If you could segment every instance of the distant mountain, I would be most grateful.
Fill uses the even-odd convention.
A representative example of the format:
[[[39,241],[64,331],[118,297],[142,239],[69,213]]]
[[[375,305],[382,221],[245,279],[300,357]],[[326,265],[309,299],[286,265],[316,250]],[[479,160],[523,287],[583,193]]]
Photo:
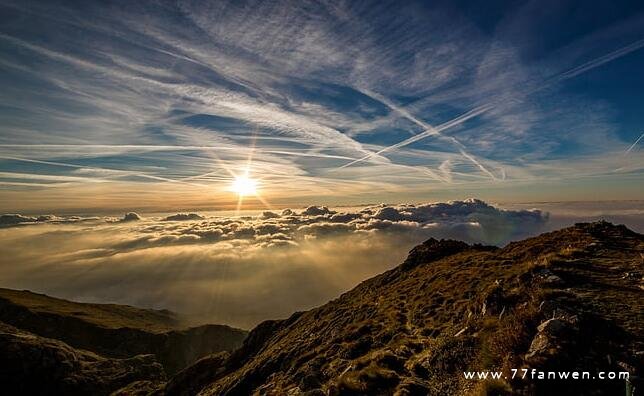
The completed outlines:
[[[124,305],[77,303],[27,291],[0,289],[0,321],[14,328],[19,332],[28,332],[43,338],[62,341],[70,348],[93,352],[107,358],[123,359],[138,355],[152,354],[155,362],[159,362],[166,374],[172,374],[206,355],[216,352],[229,351],[239,347],[248,332],[221,325],[204,325],[184,329],[176,314],[166,310],[156,310],[142,309]]]
[[[592,394],[623,395],[640,391],[644,354],[644,237],[621,226],[600,222],[571,227],[497,248],[447,240],[429,240],[413,249],[403,264],[361,284],[331,302],[310,311],[295,313],[289,319],[263,322],[250,332],[240,347],[230,354],[222,352],[206,356],[167,379],[151,356],[138,356],[124,360],[102,357],[73,349],[62,343],[42,336],[64,339],[71,345],[99,345],[103,352],[123,344],[99,340],[121,327],[104,325],[119,322],[113,310],[104,319],[88,305],[90,319],[65,308],[64,320],[81,320],[85,326],[72,337],[57,330],[62,308],[39,310],[37,304],[13,304],[30,311],[25,317],[3,310],[0,319],[22,330],[0,328],[0,373],[0,380],[15,385],[17,376],[49,384],[51,389],[73,390],[69,393],[52,392],[48,394],[106,394],[108,389],[114,395],[331,395],[509,395]],[[483,381],[464,378],[464,371],[498,370],[511,377],[513,369],[549,371],[629,372],[632,380],[549,380],[510,378]],[[162,326],[172,326],[172,316],[163,312],[143,310],[140,331],[148,337],[167,335],[171,331]],[[88,377],[103,385],[98,393],[87,392]],[[53,316],[52,326],[33,326],[32,314],[48,321]],[[123,320],[135,320],[137,309],[126,307]],[[81,336],[85,330],[92,335],[91,342]]]
[[[145,394],[188,395],[415,395],[591,394],[624,395],[628,386],[625,380],[569,380],[507,379],[480,381],[465,379],[463,372],[469,370],[503,370],[511,377],[511,369],[562,370],[587,370],[594,375],[600,371],[629,371],[632,385],[641,376],[644,342],[644,296],[643,271],[644,237],[623,227],[600,222],[575,226],[511,244],[503,248],[471,246],[461,242],[429,240],[413,249],[405,262],[396,268],[369,280],[321,307],[292,315],[289,319],[263,322],[250,332],[242,347],[228,356],[217,355],[205,358],[179,373],[165,385]]]
[[[90,325],[111,329],[128,328],[137,329],[153,333],[159,333],[177,329],[181,324],[176,314],[167,310],[142,309],[126,305],[80,303],[57,298],[25,290],[16,290],[0,288],[0,320],[11,321],[27,320],[29,316],[21,315],[10,311],[11,307],[27,311],[35,316],[44,317],[54,320],[58,317],[67,318],[75,318]]]

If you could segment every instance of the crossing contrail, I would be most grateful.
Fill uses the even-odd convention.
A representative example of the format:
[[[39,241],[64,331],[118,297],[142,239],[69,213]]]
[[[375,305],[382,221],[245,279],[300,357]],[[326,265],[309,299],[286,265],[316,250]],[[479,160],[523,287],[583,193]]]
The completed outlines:
[[[348,163],[338,168],[339,169],[345,168],[357,163],[361,162],[388,151],[403,147],[430,136],[440,135],[442,136],[440,132],[473,118],[484,112],[489,110],[490,105],[483,106],[480,106],[469,111],[447,122],[435,127],[428,128],[423,132],[393,145],[385,147],[379,151],[373,152],[363,157]],[[463,146],[459,141],[452,137],[447,137],[461,147]]]
[[[441,132],[457,125],[488,111],[509,100],[519,100],[510,98],[503,101],[492,102],[477,107],[459,116],[436,127],[430,125],[414,116],[404,109],[394,104],[386,98],[376,93],[364,89],[364,93],[375,98],[410,121],[426,129],[418,134],[393,145],[389,146],[343,165],[335,169],[343,169],[369,159],[385,152],[406,146],[430,136],[438,136],[445,137]],[[530,94],[544,89],[552,85],[574,77],[612,61],[644,47],[644,39],[640,39],[626,46],[594,59],[545,80],[543,84],[527,93]],[[465,150],[465,146],[454,137],[446,137],[457,146],[462,155],[467,158],[480,168],[483,172],[495,179],[497,178],[490,172],[475,158]],[[642,135],[627,151],[632,150],[642,137]]]

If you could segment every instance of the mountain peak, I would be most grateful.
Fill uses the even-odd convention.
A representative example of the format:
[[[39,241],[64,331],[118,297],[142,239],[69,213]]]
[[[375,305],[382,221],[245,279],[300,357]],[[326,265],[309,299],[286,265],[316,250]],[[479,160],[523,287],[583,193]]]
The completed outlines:
[[[410,269],[420,264],[434,261],[458,253],[469,250],[493,250],[497,247],[490,246],[474,245],[470,245],[462,241],[447,239],[438,240],[434,238],[431,238],[413,248],[410,252],[407,258],[401,266],[404,269]]]
[[[218,363],[217,374],[209,377],[199,394],[210,395],[259,394],[354,395],[384,394],[411,395],[505,392],[549,392],[566,390],[600,389],[606,393],[623,391],[623,384],[616,382],[562,384],[558,383],[517,381],[478,382],[464,380],[464,370],[506,370],[523,367],[542,369],[589,367],[593,370],[616,371],[628,367],[632,375],[637,375],[644,343],[639,315],[644,311],[641,254],[644,250],[644,237],[623,227],[601,222],[578,225],[510,244],[503,248],[472,246],[460,241],[431,239],[415,247],[402,265],[366,281],[331,302],[283,321],[264,322],[251,332],[243,347],[226,361]]]

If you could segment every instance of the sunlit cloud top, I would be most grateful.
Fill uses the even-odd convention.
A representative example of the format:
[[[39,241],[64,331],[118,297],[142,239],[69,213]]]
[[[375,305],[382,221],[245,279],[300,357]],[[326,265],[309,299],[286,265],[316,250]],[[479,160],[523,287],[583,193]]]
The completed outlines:
[[[602,5],[577,2],[500,2],[484,6],[466,2],[361,2],[145,1],[136,2],[2,1],[0,12],[0,209],[164,207],[188,208],[209,206],[235,207],[243,194],[246,206],[268,207],[298,203],[348,203],[413,200],[476,195],[494,199],[524,200],[534,196],[545,199],[584,198],[586,189],[603,188],[602,199],[638,198],[635,186],[642,181],[644,163],[639,141],[644,131],[644,75],[644,6],[633,1]]]

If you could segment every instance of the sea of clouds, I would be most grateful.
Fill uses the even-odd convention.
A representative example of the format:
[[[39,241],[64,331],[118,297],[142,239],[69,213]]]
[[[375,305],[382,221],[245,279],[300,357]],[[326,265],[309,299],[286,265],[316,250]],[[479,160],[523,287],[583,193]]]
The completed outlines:
[[[265,319],[284,317],[296,311],[322,304],[366,279],[400,263],[412,247],[430,237],[458,239],[473,242],[498,245],[540,233],[548,223],[548,215],[538,210],[503,210],[476,199],[441,203],[388,205],[384,204],[346,210],[315,206],[297,210],[266,211],[256,216],[209,216],[193,213],[180,213],[162,217],[147,217],[130,212],[121,218],[0,215],[0,240],[4,246],[0,264],[0,286],[38,291],[57,296],[84,301],[125,303],[147,307],[172,309],[199,320],[224,323],[248,328]]]

